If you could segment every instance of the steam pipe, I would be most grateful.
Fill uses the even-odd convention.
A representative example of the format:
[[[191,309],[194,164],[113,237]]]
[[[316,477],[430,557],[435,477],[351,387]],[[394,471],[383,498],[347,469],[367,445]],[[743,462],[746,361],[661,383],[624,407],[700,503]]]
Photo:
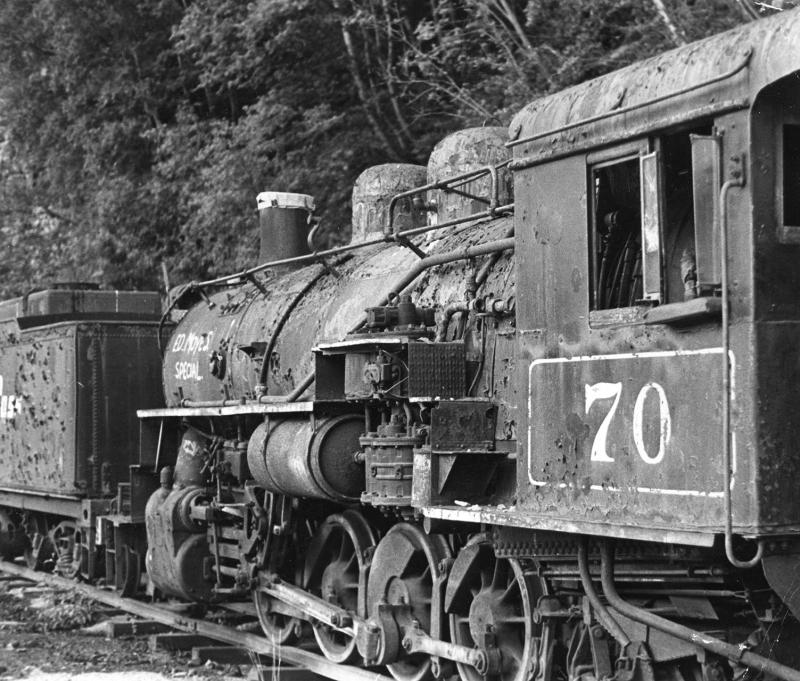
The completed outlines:
[[[495,252],[481,267],[475,277],[476,287],[480,287],[488,277],[489,273],[499,259],[501,254],[500,252]],[[514,226],[512,225],[506,232],[504,236],[506,238],[514,237]]]
[[[466,247],[445,253],[429,256],[415,263],[413,267],[409,269],[401,281],[395,286],[395,290],[391,291],[373,305],[377,307],[385,305],[394,298],[407,292],[407,289],[422,272],[432,267],[453,262],[514,249],[515,240],[512,236],[502,239],[473,246]],[[359,321],[349,332],[354,332],[365,323],[367,317],[363,316]]]
[[[479,256],[497,253],[501,253],[506,250],[513,250],[515,246],[515,240],[513,236],[491,242],[462,248],[454,251],[429,256],[417,262],[396,286],[394,291],[390,291],[372,306],[377,307],[386,305],[389,300],[404,293],[422,272],[432,267],[460,260],[466,260]],[[351,328],[350,333],[357,331],[366,321],[366,315],[362,315],[361,319]],[[304,384],[307,380],[306,388],[315,379],[312,372],[304,380]],[[286,401],[295,401],[302,391],[296,397],[292,398],[297,389],[288,397]]]
[[[327,271],[325,267],[321,266],[320,270],[312,277],[292,299],[289,304],[285,307],[272,332],[268,343],[262,356],[262,363],[259,376],[259,386],[263,386],[265,395],[267,391],[267,381],[269,361],[277,341],[279,335],[297,305],[309,291]],[[313,234],[309,234],[309,240],[310,242]]]
[[[800,681],[800,672],[749,651],[743,647],[725,642],[661,617],[629,603],[621,598],[616,589],[613,577],[613,552],[608,542],[604,541],[601,545],[601,578],[604,595],[612,607],[624,616],[692,644],[737,663],[787,681]]]
[[[437,330],[435,338],[435,342],[444,342],[448,326],[454,314],[475,311],[479,313],[485,312],[491,315],[496,314],[505,314],[514,312],[515,308],[515,300],[513,296],[506,299],[495,299],[490,297],[480,298],[473,298],[469,300],[451,302],[443,308],[442,315],[437,325]]]
[[[578,562],[581,581],[585,592],[600,624],[610,633],[619,644],[623,653],[630,643],[630,639],[610,613],[605,605],[600,599],[593,585],[588,564],[588,541],[585,536],[578,545]]]
[[[449,303],[443,310],[442,317],[439,322],[435,338],[435,342],[444,342],[448,326],[452,316],[458,312],[466,312],[471,309],[473,301],[468,301],[457,301]]]
[[[312,371],[297,385],[295,389],[286,396],[284,401],[289,402],[297,401],[303,394],[306,390],[315,381],[315,373]]]
[[[473,246],[463,247],[454,251],[429,256],[415,263],[393,290],[369,307],[376,307],[386,305],[389,300],[405,292],[420,274],[429,268],[448,263],[501,252],[514,249],[515,240],[512,236],[502,239]],[[313,371],[301,380],[292,392],[285,396],[262,396],[257,403],[296,402],[316,379]],[[185,402],[183,406],[198,407],[213,407],[243,405],[249,402],[238,400],[229,400],[217,402]],[[356,332],[366,321],[365,313],[349,332]]]

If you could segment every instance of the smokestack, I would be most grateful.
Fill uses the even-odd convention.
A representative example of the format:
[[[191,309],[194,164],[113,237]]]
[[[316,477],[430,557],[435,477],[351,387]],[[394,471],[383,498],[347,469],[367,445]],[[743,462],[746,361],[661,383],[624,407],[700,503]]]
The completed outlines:
[[[259,263],[262,263],[305,255],[310,253],[307,242],[309,227],[308,219],[314,209],[314,199],[311,195],[266,191],[257,195],[260,232],[260,244]],[[305,266],[301,263],[278,266],[283,270],[292,270]]]

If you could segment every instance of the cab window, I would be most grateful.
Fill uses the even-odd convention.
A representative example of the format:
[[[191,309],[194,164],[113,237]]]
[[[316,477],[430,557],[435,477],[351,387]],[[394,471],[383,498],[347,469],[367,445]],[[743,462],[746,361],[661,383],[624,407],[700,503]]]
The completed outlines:
[[[686,301],[702,294],[698,284],[701,269],[713,280],[713,263],[717,257],[714,234],[716,198],[719,189],[718,140],[711,135],[711,126],[703,126],[621,148],[614,158],[591,156],[587,159],[590,203],[590,307],[592,320],[603,319],[601,311],[640,307],[645,309],[660,304]],[[697,174],[703,175],[703,183],[699,186],[694,182]],[[695,225],[699,219],[703,225],[696,231]],[[704,261],[701,268],[698,264],[698,258]]]

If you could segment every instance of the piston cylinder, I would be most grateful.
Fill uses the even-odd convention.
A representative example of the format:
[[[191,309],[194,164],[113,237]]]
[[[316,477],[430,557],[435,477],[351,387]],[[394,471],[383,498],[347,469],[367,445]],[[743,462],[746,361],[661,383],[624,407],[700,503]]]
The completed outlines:
[[[359,450],[359,437],[364,431],[363,418],[354,414],[318,419],[290,419],[276,423],[263,423],[256,428],[248,443],[248,465],[255,481],[271,492],[293,496],[324,499],[341,502],[357,502],[364,487],[364,466],[356,461],[354,456]]]
[[[146,506],[145,516],[148,545],[146,557],[146,569],[153,584],[164,593],[188,600],[211,603],[215,597],[213,579],[209,576],[212,559],[206,534],[206,523],[195,520],[192,515],[192,507],[205,505],[208,500],[203,489],[198,487],[176,487],[171,490],[165,485],[151,495]]]
[[[308,216],[314,211],[314,199],[310,195],[268,191],[260,193],[257,197],[260,231],[260,246],[259,263],[263,263],[310,254],[307,240],[309,231]],[[285,264],[277,268],[284,271],[295,269],[305,264]]]

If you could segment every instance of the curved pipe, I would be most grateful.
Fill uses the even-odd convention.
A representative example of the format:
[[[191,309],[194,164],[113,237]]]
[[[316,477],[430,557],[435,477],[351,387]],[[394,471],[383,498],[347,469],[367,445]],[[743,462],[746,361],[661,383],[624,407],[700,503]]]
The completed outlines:
[[[376,307],[385,305],[391,300],[408,291],[405,291],[423,271],[435,266],[461,260],[467,260],[478,256],[491,254],[514,249],[515,239],[510,237],[473,246],[465,247],[450,252],[433,255],[419,261],[411,268],[397,285],[394,290],[385,295],[372,306]],[[366,317],[362,316],[358,323],[351,329],[350,333],[357,331],[366,321]]]
[[[438,324],[435,338],[435,342],[442,342],[446,339],[446,334],[449,323],[454,314],[461,312],[468,312],[472,307],[472,301],[456,301],[448,304],[443,310],[442,317]]]
[[[296,386],[294,390],[285,397],[285,402],[292,402],[297,401],[315,380],[315,375],[313,371],[305,376],[303,380]]]
[[[599,622],[613,637],[618,643],[624,653],[631,640],[610,613],[605,605],[600,599],[593,585],[588,564],[588,541],[585,536],[580,542],[578,548],[578,564],[582,585]]]
[[[762,559],[764,548],[764,540],[759,540],[756,553],[750,560],[742,561],[735,556],[733,545],[732,491],[732,462],[730,425],[731,397],[730,334],[728,251],[727,199],[731,187],[743,187],[744,179],[740,176],[724,182],[720,192],[720,209],[719,218],[720,222],[721,280],[721,298],[722,314],[721,325],[723,354],[722,401],[721,413],[723,438],[724,494],[725,533],[725,550],[728,561],[737,568],[746,569],[755,567]]]
[[[624,616],[692,644],[737,663],[774,676],[787,681],[800,681],[800,672],[749,651],[739,646],[725,642],[666,619],[633,605],[622,599],[616,590],[613,578],[613,553],[607,541],[601,543],[601,578],[604,595],[612,607]]]
[[[267,381],[269,360],[277,342],[278,337],[289,318],[291,314],[299,303],[309,291],[327,271],[325,267],[321,266],[320,270],[312,277],[292,299],[289,304],[285,307],[271,335],[267,346],[262,356],[262,365],[259,374],[259,385],[263,387],[265,395],[267,391]],[[311,234],[309,234],[309,242],[311,239]]]
[[[490,258],[481,266],[475,277],[476,289],[480,287],[485,281],[487,279],[490,272],[501,256],[501,252],[499,251],[492,254]],[[514,237],[515,231],[513,224],[504,234],[504,238]]]

